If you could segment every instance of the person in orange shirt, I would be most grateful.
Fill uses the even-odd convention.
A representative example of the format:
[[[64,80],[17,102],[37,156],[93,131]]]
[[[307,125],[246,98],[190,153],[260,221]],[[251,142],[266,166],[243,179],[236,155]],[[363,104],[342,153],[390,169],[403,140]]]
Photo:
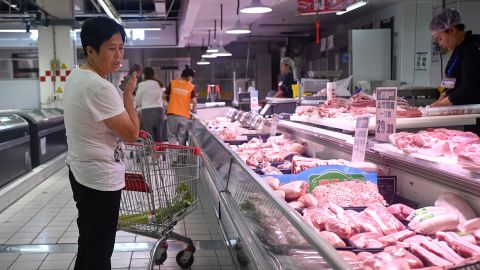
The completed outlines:
[[[190,118],[190,109],[194,114],[196,111],[196,107],[197,103],[195,87],[192,82],[195,72],[187,65],[181,74],[181,78],[171,81],[167,88],[165,93],[168,101],[167,120],[168,142],[171,144],[176,144],[185,145],[187,140],[187,131]],[[192,103],[192,110],[191,106]]]

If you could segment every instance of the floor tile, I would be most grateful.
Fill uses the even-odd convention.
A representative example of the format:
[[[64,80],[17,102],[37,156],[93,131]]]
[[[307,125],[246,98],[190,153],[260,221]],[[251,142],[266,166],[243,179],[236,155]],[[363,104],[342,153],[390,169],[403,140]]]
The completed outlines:
[[[18,258],[20,254],[14,253],[0,253],[0,262],[9,261],[13,261],[17,259],[17,256]]]
[[[72,260],[61,260],[59,261],[55,260],[52,260],[48,261],[44,261],[41,265],[39,269],[39,270],[48,269],[56,269],[54,270],[61,269],[68,269],[68,268],[72,262]]]
[[[130,264],[130,259],[112,259],[111,262],[111,267],[114,268],[128,268]]]
[[[42,261],[46,258],[48,254],[46,253],[27,253],[23,254],[20,254],[16,261],[34,261],[39,260],[37,261]]]
[[[8,269],[9,270],[37,270],[40,265],[41,265],[42,261],[20,261],[16,260]]]
[[[73,260],[73,259],[76,255],[76,253],[51,253],[44,259],[47,261],[51,260],[55,261],[66,260]]]

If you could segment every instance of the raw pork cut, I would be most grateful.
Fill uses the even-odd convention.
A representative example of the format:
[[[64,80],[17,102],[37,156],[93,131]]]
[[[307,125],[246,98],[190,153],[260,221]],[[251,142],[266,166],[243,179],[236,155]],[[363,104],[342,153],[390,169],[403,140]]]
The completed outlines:
[[[442,258],[430,252],[421,246],[417,244],[412,244],[411,249],[414,255],[416,255],[430,266],[439,266],[446,267],[453,266],[453,263]]]
[[[271,176],[265,176],[267,177],[263,177],[263,179],[273,190],[277,190],[279,187],[279,183],[280,183],[279,179]]]
[[[388,211],[398,219],[400,220],[404,220],[410,215],[411,215],[414,210],[414,209],[410,207],[403,204],[395,204],[388,207],[387,208]]]
[[[294,200],[300,197],[305,194],[308,188],[307,182],[299,180],[301,181],[295,181],[279,186],[279,189],[285,191],[285,199],[288,200]]]
[[[362,233],[351,236],[349,239],[356,247],[363,248],[383,248],[384,246],[378,239],[382,237],[383,235],[381,234],[368,232],[366,233]]]
[[[447,208],[457,215],[461,223],[466,221],[477,217],[475,213],[469,204],[462,197],[455,193],[449,192],[444,192],[435,202],[435,206],[439,206]]]
[[[339,236],[332,232],[328,231],[323,231],[319,232],[321,236],[329,242],[332,246],[337,247],[346,247],[346,245],[345,243]]]
[[[387,235],[403,230],[405,230],[405,226],[397,219],[391,214],[387,210],[384,206],[378,203],[369,206],[363,211],[368,215],[374,220],[375,220],[382,230],[383,234]]]

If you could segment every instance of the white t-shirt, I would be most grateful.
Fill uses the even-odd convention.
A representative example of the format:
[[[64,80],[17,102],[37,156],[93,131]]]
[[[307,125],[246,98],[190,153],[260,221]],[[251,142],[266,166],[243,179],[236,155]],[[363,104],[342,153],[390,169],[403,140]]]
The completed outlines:
[[[143,108],[141,109],[154,108],[163,107],[163,98],[162,98],[165,88],[161,88],[158,82],[154,80],[147,80],[138,84],[137,92],[135,99],[135,106]]]
[[[64,117],[66,129],[68,149],[67,161],[74,176],[79,183],[90,188],[103,191],[114,191],[122,189],[125,185],[124,175],[125,167],[123,162],[124,144],[121,138],[105,124],[104,120],[120,114],[125,110],[121,95],[111,83],[92,71],[79,68],[75,68],[68,77],[65,84],[64,105]]]

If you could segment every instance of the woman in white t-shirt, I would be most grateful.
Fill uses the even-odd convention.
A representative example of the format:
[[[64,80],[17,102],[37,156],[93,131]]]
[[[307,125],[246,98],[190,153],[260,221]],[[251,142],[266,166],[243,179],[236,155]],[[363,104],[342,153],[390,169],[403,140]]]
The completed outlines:
[[[143,81],[139,83],[135,99],[135,105],[141,108],[141,119],[142,129],[143,129],[152,135],[153,140],[157,142],[162,142],[162,128],[164,120],[164,112],[163,97],[165,90],[165,88],[162,82],[155,79],[154,70],[150,67],[143,68]]]
[[[124,53],[125,29],[109,17],[97,17],[86,20],[82,25],[81,40],[86,59],[84,64],[72,70],[66,81],[64,99],[64,112],[68,149],[67,163],[69,168],[69,179],[78,211],[77,225],[79,230],[78,249],[74,270],[100,270],[111,269],[111,257],[115,241],[121,195],[121,191],[125,185],[125,166],[123,160],[124,142],[135,142],[139,132],[139,121],[135,111],[133,94],[136,84],[136,73],[133,74],[121,94],[107,78],[108,74],[118,71],[121,65]]]

